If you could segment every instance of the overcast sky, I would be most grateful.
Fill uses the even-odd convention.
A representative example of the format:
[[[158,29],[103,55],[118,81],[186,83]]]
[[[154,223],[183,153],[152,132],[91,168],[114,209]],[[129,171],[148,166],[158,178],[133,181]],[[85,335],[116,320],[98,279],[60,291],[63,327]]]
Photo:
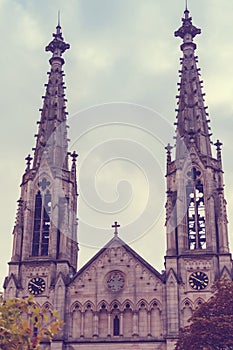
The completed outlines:
[[[111,223],[116,219],[121,222],[120,236],[160,272],[163,268],[165,249],[164,207],[165,203],[165,144],[173,142],[178,75],[180,52],[180,39],[173,36],[174,31],[181,25],[185,1],[180,0],[30,0],[0,0],[0,28],[1,52],[0,57],[1,83],[1,121],[0,150],[1,154],[0,173],[1,178],[0,263],[0,285],[7,274],[7,264],[11,256],[12,233],[16,212],[16,204],[20,194],[19,187],[25,167],[25,158],[35,144],[34,136],[37,132],[36,122],[40,117],[39,111],[49,68],[50,53],[44,52],[44,47],[50,42],[57,23],[57,11],[61,10],[61,24],[65,41],[70,43],[71,49],[64,54],[69,118],[70,147],[79,153],[78,166],[80,176],[79,187],[79,229],[80,251],[79,266],[83,265],[96,251],[112,237]],[[213,135],[212,140],[220,139],[223,143],[223,156],[229,223],[229,233],[232,249],[233,193],[233,165],[232,156],[233,122],[233,2],[228,0],[189,0],[189,8],[195,25],[202,29],[202,34],[195,39],[204,87]]]

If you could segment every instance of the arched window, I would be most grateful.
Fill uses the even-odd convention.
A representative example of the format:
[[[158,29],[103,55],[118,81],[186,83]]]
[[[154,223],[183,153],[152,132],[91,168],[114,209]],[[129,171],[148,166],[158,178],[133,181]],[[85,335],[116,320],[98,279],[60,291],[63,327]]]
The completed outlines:
[[[183,315],[183,327],[187,326],[188,324],[188,322],[192,315],[192,308],[189,302],[187,301],[186,300],[184,307],[182,311]]]
[[[132,309],[129,303],[128,302],[125,306],[123,317],[123,333],[125,337],[131,337],[133,334],[133,314]]]
[[[80,337],[81,335],[81,318],[82,320],[81,311],[79,305],[76,305],[74,310],[73,311],[71,315],[71,321],[72,337],[75,339]]]
[[[84,337],[87,338],[91,338],[93,335],[93,323],[94,319],[93,310],[91,304],[88,303],[86,307],[86,309],[84,315]]]
[[[147,311],[146,306],[144,302],[141,302],[140,307],[138,313],[138,321],[139,335],[144,337],[147,336],[148,332],[147,325]]]
[[[113,335],[115,336],[119,336],[120,330],[120,321],[118,315],[115,315],[114,319],[113,320]]]
[[[47,190],[45,194],[42,195],[40,191],[37,194],[35,199],[34,222],[33,236],[32,247],[32,256],[47,256],[48,254],[49,240],[50,226],[51,204],[51,193]]]
[[[39,254],[40,233],[41,221],[42,202],[42,199],[40,191],[39,191],[36,196],[35,201],[34,221],[33,239],[32,254],[34,256],[38,256]]]
[[[44,205],[43,222],[42,231],[41,250],[41,255],[44,256],[48,255],[49,238],[50,224],[51,205],[51,196],[49,192],[50,191],[47,191],[44,197]]]
[[[205,219],[205,215],[204,192],[203,185],[201,182],[200,178],[201,173],[194,168],[187,174],[190,178],[186,187],[187,201],[187,211],[188,233],[188,244],[190,250],[199,249],[206,249],[206,240]]]
[[[98,327],[98,331],[99,337],[107,337],[108,329],[108,315],[105,302],[101,306],[101,308],[98,315],[99,317]]]
[[[38,335],[38,325],[37,327],[38,323],[38,317],[35,317],[34,319],[33,332],[33,336],[35,339]]]

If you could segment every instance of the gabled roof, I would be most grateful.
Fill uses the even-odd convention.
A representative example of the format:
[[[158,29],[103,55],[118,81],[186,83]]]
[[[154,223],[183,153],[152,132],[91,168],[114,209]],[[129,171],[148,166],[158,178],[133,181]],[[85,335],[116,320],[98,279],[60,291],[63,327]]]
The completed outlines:
[[[19,284],[19,282],[16,277],[12,272],[10,275],[11,276],[9,276],[5,278],[3,288],[6,289],[10,281],[13,280],[14,283],[16,287],[21,288],[23,287]]]
[[[158,278],[163,282],[165,281],[165,274],[160,273],[151,265],[137,253],[127,244],[121,239],[117,236],[119,235],[114,235],[114,237],[101,249],[74,275],[72,281],[77,277],[82,274],[83,270],[84,271],[107,250],[111,248],[116,247],[123,246],[125,250],[129,253],[143,265],[154,275]]]
[[[178,283],[180,282],[178,277],[176,273],[173,268],[170,268],[168,272],[166,274],[166,281],[168,281],[170,277],[171,276],[173,276],[174,277],[176,282]]]
[[[232,273],[229,270],[227,266],[224,266],[221,272],[220,273],[220,279],[225,277],[225,279],[227,275],[228,277],[228,278],[232,279],[233,277]]]

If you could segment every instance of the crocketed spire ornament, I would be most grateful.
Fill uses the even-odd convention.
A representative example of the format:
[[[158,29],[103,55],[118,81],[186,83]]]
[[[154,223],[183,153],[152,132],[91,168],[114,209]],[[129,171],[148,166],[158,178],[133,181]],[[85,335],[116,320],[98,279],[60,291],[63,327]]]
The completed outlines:
[[[64,42],[64,40],[62,36],[61,27],[59,23],[58,24],[56,28],[56,33],[53,33],[53,35],[54,39],[46,46],[45,50],[53,53],[53,56],[56,56],[61,57],[61,56],[66,50],[70,48],[70,44]]]
[[[174,33],[176,37],[180,37],[183,39],[185,39],[186,34],[190,34],[193,39],[196,35],[201,34],[201,29],[200,29],[196,27],[192,24],[192,17],[189,16],[189,10],[186,8],[184,12],[184,18],[182,18],[182,22],[183,22],[182,26]]]

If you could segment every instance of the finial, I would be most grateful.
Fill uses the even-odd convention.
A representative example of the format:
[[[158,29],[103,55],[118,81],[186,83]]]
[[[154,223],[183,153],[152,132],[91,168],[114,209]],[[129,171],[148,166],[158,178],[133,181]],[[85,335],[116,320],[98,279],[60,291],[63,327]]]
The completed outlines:
[[[70,156],[72,160],[72,165],[71,170],[73,174],[76,174],[76,162],[78,155],[74,150],[73,153],[68,152],[68,156]]]
[[[186,0],[185,5],[184,17],[187,21],[189,19],[189,15],[188,4],[188,0]]]
[[[53,57],[61,57],[64,52],[71,47],[70,46],[68,43],[65,43],[63,38],[62,35],[60,23],[60,10],[58,13],[58,24],[56,28],[56,33],[53,33],[53,35],[54,39],[46,46],[45,50],[53,53]]]
[[[169,142],[168,145],[164,148],[167,150],[167,154],[168,152],[169,154],[172,149],[173,148],[170,144]]]
[[[196,35],[201,33],[201,30],[193,25],[192,22],[192,17],[189,16],[188,3],[188,1],[186,0],[185,6],[186,5],[184,13],[184,18],[182,18],[182,25],[174,34],[177,38],[178,36],[185,40],[187,38],[187,34],[191,35],[192,40]]]
[[[60,20],[60,10],[58,10],[58,23],[56,29],[56,33],[57,35],[61,35],[61,31]]]
[[[75,163],[78,156],[78,155],[74,150],[72,154],[71,152],[70,155],[72,158],[72,162]]]
[[[116,220],[112,226],[112,228],[114,228],[115,230],[114,233],[116,237],[118,234],[118,228],[120,227],[120,223],[119,225],[117,221]]]
[[[30,170],[31,162],[32,158],[33,159],[30,154],[24,159],[28,162],[26,164],[27,166],[26,171]]]
[[[222,144],[218,139],[217,141],[214,145],[216,146],[217,154],[217,158],[220,162],[221,160],[221,148]]]
[[[222,144],[218,139],[217,142],[213,145],[215,145],[217,150],[220,151],[221,149]]]
[[[58,10],[58,25],[60,28],[60,10]]]
[[[169,144],[171,143],[168,143],[168,144],[165,148],[167,152],[167,161],[168,163],[171,162],[171,151],[173,147]]]

